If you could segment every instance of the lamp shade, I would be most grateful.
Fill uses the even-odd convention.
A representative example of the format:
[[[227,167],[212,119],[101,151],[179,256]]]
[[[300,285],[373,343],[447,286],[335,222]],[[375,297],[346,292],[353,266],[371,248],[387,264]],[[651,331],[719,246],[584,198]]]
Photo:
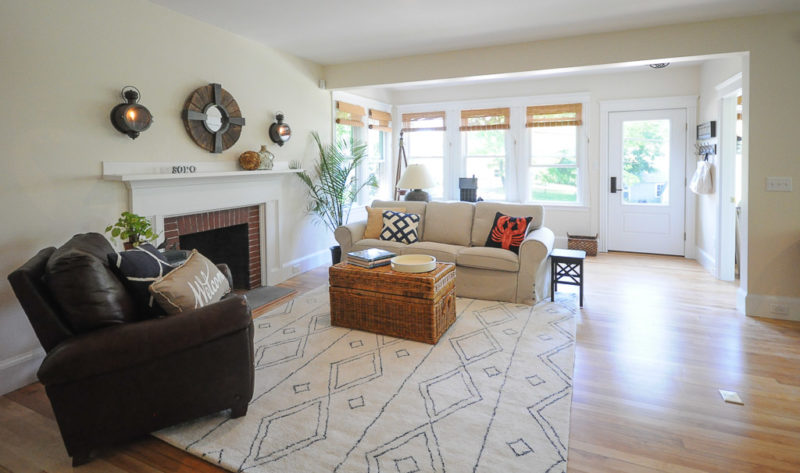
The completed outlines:
[[[436,184],[433,178],[425,166],[418,164],[411,164],[406,169],[397,185],[398,188],[403,189],[424,189],[434,187]]]

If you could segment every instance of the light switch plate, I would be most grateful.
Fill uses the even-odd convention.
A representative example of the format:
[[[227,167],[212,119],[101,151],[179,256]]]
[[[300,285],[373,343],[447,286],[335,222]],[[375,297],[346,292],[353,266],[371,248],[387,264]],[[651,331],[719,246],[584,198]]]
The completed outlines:
[[[766,184],[766,190],[769,192],[792,192],[792,177],[767,177]]]
[[[719,392],[725,402],[729,403],[742,405],[744,404],[737,392],[724,390],[720,389]]]

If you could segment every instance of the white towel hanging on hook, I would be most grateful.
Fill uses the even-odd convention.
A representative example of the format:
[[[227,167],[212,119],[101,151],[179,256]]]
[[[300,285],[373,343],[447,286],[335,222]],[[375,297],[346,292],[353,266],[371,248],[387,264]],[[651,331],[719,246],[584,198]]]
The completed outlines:
[[[692,177],[690,184],[690,189],[697,194],[709,194],[713,193],[713,185],[711,171],[711,164],[708,160],[708,154],[706,154],[703,160],[698,161],[696,170]]]

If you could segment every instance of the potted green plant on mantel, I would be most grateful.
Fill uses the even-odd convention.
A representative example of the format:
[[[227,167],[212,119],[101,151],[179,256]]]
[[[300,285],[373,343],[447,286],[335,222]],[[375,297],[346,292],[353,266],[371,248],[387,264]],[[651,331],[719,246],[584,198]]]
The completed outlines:
[[[130,212],[124,211],[121,215],[117,222],[106,227],[105,232],[111,234],[112,239],[118,238],[122,241],[125,249],[130,249],[139,245],[139,244],[149,242],[154,240],[159,236],[153,230],[149,219]]]
[[[375,175],[371,174],[361,182],[357,181],[356,171],[367,157],[367,145],[356,141],[349,150],[344,142],[336,144],[323,145],[317,132],[312,132],[312,136],[318,147],[319,159],[313,168],[312,174],[301,172],[297,174],[307,187],[309,202],[307,208],[308,213],[314,216],[316,221],[326,226],[332,233],[340,226],[347,222],[353,204],[356,200],[359,192],[366,187],[377,188],[378,184]],[[335,245],[330,248],[334,265],[341,260],[341,246]]]

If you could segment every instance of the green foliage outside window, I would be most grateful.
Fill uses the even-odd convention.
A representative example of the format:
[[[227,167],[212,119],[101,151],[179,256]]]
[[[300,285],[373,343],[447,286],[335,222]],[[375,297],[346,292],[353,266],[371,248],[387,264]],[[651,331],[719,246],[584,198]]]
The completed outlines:
[[[655,172],[654,162],[660,156],[665,136],[668,136],[668,130],[665,134],[664,121],[631,121],[625,123],[623,138],[623,183],[628,187],[639,182],[642,175]]]
[[[540,176],[540,181],[544,183],[560,184],[572,186],[577,185],[577,178],[574,167],[566,168],[549,167],[547,171]],[[559,164],[572,164],[575,159],[568,157],[562,157],[559,162]]]

